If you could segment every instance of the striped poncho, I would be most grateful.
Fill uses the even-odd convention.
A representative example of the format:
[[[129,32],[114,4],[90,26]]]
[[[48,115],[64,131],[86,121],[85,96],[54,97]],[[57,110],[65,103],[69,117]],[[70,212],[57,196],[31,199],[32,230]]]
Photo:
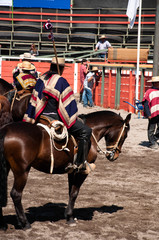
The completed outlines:
[[[53,97],[58,103],[58,113],[63,121],[67,128],[69,128],[75,123],[77,116],[77,105],[76,101],[74,97],[73,91],[66,79],[65,79],[57,74],[56,74],[47,80],[44,80],[43,77],[39,78],[36,84],[34,89],[29,103],[28,108],[24,117],[23,121],[34,123],[39,115],[41,114],[47,104],[48,96]]]
[[[151,116],[152,118],[157,116],[158,114],[159,116],[159,89],[158,89],[150,88],[152,89],[148,89],[146,92],[142,101],[143,103],[146,99],[148,101],[148,105],[151,113]]]

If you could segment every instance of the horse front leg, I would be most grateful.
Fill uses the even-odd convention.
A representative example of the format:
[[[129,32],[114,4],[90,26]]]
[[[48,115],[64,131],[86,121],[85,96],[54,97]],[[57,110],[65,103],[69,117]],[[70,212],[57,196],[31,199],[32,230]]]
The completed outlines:
[[[26,173],[21,176],[22,177],[15,178],[13,187],[10,194],[12,198],[14,204],[18,222],[16,227],[17,229],[21,229],[25,230],[31,228],[31,226],[27,219],[27,218],[24,212],[21,200],[22,200],[22,192],[26,184],[28,173]]]
[[[68,174],[69,191],[69,200],[68,205],[65,212],[65,217],[68,224],[71,225],[75,224],[74,216],[73,215],[73,211],[75,203],[76,200],[81,186],[85,180],[88,175],[79,173],[73,174],[75,173],[70,173],[72,174]]]

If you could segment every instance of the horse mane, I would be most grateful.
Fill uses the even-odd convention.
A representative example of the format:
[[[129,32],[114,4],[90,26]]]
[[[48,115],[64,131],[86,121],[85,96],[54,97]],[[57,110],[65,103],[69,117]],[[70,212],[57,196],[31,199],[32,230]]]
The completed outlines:
[[[118,120],[122,122],[123,122],[123,118],[121,117],[120,113],[118,114],[112,111],[106,110],[102,110],[104,111],[99,111],[93,112],[86,114],[81,114],[77,116],[82,119],[84,122],[89,119],[94,119],[96,116],[98,119],[99,120],[104,117],[106,118],[107,117],[111,118],[113,121],[113,119]]]

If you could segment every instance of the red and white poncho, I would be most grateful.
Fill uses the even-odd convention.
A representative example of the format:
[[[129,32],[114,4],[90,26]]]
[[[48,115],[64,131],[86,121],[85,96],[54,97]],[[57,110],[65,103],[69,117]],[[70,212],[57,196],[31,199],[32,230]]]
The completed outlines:
[[[158,114],[159,116],[159,89],[155,89],[151,88],[152,89],[147,90],[144,96],[143,101],[143,103],[146,99],[148,102],[149,107],[151,114],[151,116],[152,118],[157,116]]]

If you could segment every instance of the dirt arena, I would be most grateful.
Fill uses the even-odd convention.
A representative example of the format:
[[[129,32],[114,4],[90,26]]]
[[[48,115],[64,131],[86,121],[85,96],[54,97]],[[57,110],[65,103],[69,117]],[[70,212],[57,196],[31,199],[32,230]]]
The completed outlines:
[[[69,227],[64,218],[64,213],[68,200],[68,194],[67,175],[48,175],[32,169],[23,195],[23,205],[28,218],[31,224],[32,228],[25,231],[19,230],[15,230],[14,225],[16,221],[14,208],[10,196],[8,198],[8,204],[4,211],[5,218],[8,223],[8,231],[0,233],[0,240],[20,240],[24,239],[31,240],[69,240],[67,239],[77,240],[155,240],[159,239],[159,150],[148,149],[147,132],[147,119],[137,118],[137,115],[133,114],[130,124],[131,128],[119,158],[114,162],[109,162],[102,154],[98,154],[95,171],[90,174],[84,183],[81,189],[75,205],[74,215],[77,219],[77,225],[74,227]],[[84,110],[80,103],[79,106],[79,113],[84,113],[102,110],[98,107]],[[13,178],[10,172],[9,179],[8,195],[11,189]],[[122,117],[126,118],[127,112],[122,110],[115,112],[120,112]],[[105,150],[105,144],[102,140],[99,145]]]

